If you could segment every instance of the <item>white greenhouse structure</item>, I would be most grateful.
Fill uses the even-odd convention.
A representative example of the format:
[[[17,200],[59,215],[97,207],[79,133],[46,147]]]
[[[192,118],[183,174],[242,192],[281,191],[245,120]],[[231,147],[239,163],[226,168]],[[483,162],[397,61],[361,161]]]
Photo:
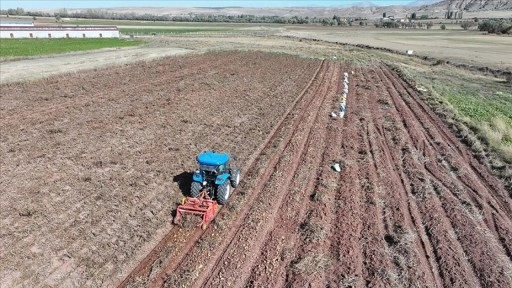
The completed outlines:
[[[0,28],[0,38],[78,38],[119,38],[119,31],[117,26],[2,26]]]

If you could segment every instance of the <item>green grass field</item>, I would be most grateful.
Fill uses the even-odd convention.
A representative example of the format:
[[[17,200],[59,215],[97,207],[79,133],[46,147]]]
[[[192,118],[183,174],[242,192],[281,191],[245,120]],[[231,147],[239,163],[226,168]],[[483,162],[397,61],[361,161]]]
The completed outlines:
[[[128,40],[112,38],[96,38],[94,39],[90,38],[88,39],[3,39],[0,42],[0,58],[9,57],[14,57],[33,56],[55,54],[78,51],[95,50],[93,49],[124,47],[136,46],[145,42],[137,40]]]
[[[479,140],[484,142],[501,156],[506,161],[512,164],[512,93],[510,89],[510,85],[503,80],[499,81],[494,78],[480,76],[452,68],[442,67],[435,69],[435,73],[408,69],[408,74],[430,90],[434,101],[434,106],[440,105],[446,107],[454,113],[456,120],[460,121],[474,131]],[[480,144],[469,136],[467,140],[475,151],[481,151]]]
[[[68,21],[57,24],[60,25],[103,25],[126,26],[133,26],[156,27],[154,26],[163,27],[175,28],[182,27],[216,27],[224,29],[243,28],[256,26],[263,26],[270,27],[277,26],[282,26],[282,24],[270,23],[234,23],[212,22],[179,22],[157,21],[153,22],[147,21],[133,21],[111,20],[94,20],[80,20]]]
[[[433,80],[432,85],[432,89],[449,103],[454,109],[459,117],[470,127],[477,132],[478,137],[502,155],[508,162],[512,163],[512,94],[505,84],[492,84],[485,81],[474,80],[464,84],[454,85],[441,80]]]
[[[228,32],[234,30],[220,29],[182,29],[150,28],[119,28],[120,33],[128,35],[132,34],[135,35],[140,35],[163,34],[182,34],[186,33],[209,32]]]

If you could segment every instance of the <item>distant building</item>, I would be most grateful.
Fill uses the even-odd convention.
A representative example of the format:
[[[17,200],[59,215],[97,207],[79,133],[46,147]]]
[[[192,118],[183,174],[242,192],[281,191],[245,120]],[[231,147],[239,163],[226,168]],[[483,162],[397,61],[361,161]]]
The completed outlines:
[[[380,19],[380,21],[385,23],[388,22],[396,22],[397,20],[394,16],[390,16],[388,17],[384,17]]]
[[[0,25],[0,38],[119,38],[119,31],[117,26],[18,26]]]

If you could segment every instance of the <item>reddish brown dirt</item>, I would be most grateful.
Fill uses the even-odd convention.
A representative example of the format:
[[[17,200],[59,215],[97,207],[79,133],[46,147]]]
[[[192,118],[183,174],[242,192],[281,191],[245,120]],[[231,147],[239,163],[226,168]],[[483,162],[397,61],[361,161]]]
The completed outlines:
[[[276,54],[232,52],[169,58],[157,61],[49,78],[41,81],[1,86],[0,101],[1,145],[0,172],[0,279],[3,287],[17,286],[34,287],[40,285],[97,287],[119,283],[171,229],[171,214],[184,191],[189,191],[190,172],[195,166],[195,156],[206,148],[227,151],[239,157],[235,164],[249,163],[252,156],[310,80],[320,64],[319,60]]]
[[[2,150],[1,189],[9,192],[0,198],[3,207],[12,207],[2,212],[1,275],[13,285],[107,286],[120,283],[122,287],[449,287],[512,287],[512,202],[502,183],[491,175],[400,77],[384,66],[358,67],[344,66],[334,62],[301,59],[290,56],[259,53],[223,53],[167,59],[163,62],[92,72],[86,76],[96,79],[103,87],[76,78],[66,87],[60,77],[32,84],[2,87]],[[165,226],[182,190],[186,191],[195,154],[211,147],[237,154],[243,173],[242,182],[207,230]],[[345,119],[329,119],[329,112],[337,110],[344,71],[351,72]],[[336,173],[330,165],[340,163],[343,171]],[[85,213],[90,222],[83,223],[76,217]],[[33,273],[29,277],[15,264]],[[173,175],[180,185],[170,184]],[[58,258],[44,257],[39,250]],[[26,257],[14,256],[29,251]],[[110,75],[127,75],[118,79]]]
[[[328,119],[327,114],[336,108],[340,93],[341,72],[350,68],[325,62],[294,107],[274,132],[251,165],[238,191],[206,232],[198,232],[197,243],[173,248],[180,251],[180,257],[169,260],[158,273],[139,277],[135,283],[156,287],[259,287],[274,286],[351,287],[372,286],[399,287],[412,286],[479,287],[507,287],[512,284],[510,245],[512,231],[510,201],[501,183],[493,177],[449,131],[439,119],[420,101],[417,93],[386,67],[357,68],[351,78],[347,117],[342,120]],[[338,175],[330,167],[333,162],[341,163],[343,170]]]

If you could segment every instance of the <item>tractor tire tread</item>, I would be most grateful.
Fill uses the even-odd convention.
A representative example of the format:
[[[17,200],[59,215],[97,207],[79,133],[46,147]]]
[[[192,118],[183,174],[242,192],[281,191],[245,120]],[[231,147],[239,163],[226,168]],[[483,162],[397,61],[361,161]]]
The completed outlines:
[[[227,180],[224,184],[218,186],[216,200],[219,205],[225,205],[228,199],[230,192],[230,184]]]
[[[197,182],[192,182],[191,186],[190,195],[190,196],[195,198],[198,197],[201,192],[202,188],[202,187],[201,183]]]

